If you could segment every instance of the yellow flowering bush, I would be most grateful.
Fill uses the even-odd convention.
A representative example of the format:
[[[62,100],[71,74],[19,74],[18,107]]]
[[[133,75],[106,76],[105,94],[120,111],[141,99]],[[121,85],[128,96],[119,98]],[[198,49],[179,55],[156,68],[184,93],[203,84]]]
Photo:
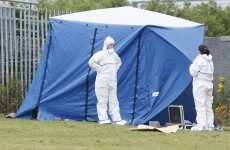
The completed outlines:
[[[223,126],[230,126],[230,91],[229,89],[225,87],[225,83],[226,79],[224,76],[221,76],[219,79],[218,87],[217,92],[217,96],[215,97],[214,108],[214,112],[216,121],[218,126],[222,127]]]
[[[223,83],[219,83],[218,85],[218,89],[217,92],[220,93],[220,92],[224,91],[224,87],[225,87]]]
[[[219,77],[219,81],[220,83],[224,83],[226,79],[224,76],[220,76],[222,77]]]
[[[224,83],[226,79],[224,76],[220,76],[222,77],[219,77],[219,81],[218,88],[217,92],[220,93],[224,91],[225,90],[225,86]]]

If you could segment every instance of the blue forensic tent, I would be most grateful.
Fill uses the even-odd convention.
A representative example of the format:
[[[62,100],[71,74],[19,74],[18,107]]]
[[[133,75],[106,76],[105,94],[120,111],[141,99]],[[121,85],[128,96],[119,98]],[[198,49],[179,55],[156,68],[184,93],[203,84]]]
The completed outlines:
[[[114,38],[116,43],[115,48],[123,63],[118,73],[118,97],[120,104],[120,110],[122,118],[128,121],[133,125],[143,124],[151,120],[156,120],[162,123],[169,122],[167,108],[171,104],[184,106],[185,119],[194,122],[196,116],[192,93],[192,79],[189,73],[189,66],[197,54],[197,48],[203,41],[204,25],[178,18],[146,10],[129,7],[121,7],[119,8],[102,9],[76,13],[52,17],[50,19],[49,33],[40,63],[29,90],[21,106],[15,116],[15,118],[46,120],[52,120],[56,118],[79,120],[98,121],[96,106],[97,101],[94,90],[94,85],[96,72],[90,69],[88,65],[88,61],[94,53],[102,49],[103,43],[106,36],[110,36]]]

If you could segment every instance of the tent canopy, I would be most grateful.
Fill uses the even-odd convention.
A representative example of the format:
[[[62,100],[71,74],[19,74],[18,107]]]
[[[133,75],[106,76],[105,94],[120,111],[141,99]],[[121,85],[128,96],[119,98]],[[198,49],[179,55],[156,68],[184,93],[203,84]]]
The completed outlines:
[[[22,104],[15,117],[29,119],[35,118],[39,120],[52,120],[59,117],[64,119],[96,121],[98,120],[96,108],[97,101],[94,90],[94,85],[96,72],[90,69],[88,65],[88,61],[92,55],[102,49],[104,39],[108,36],[115,38],[115,49],[123,62],[118,74],[118,97],[120,104],[120,110],[122,118],[129,121],[129,123],[135,125],[147,123],[150,120],[156,120],[162,123],[168,122],[168,116],[167,109],[169,104],[184,105],[185,120],[195,121],[195,113],[191,85],[192,78],[189,74],[189,66],[196,55],[198,46],[203,43],[204,25],[182,19],[150,11],[129,7],[121,7],[106,9],[96,10],[58,16],[50,18],[50,24],[49,33],[43,53],[42,57],[30,88]]]
[[[121,25],[127,25],[136,26],[134,25],[142,26],[151,25],[165,27],[189,27],[200,26],[200,24],[172,16],[166,15],[156,12],[154,12],[142,9],[135,8],[127,6],[127,7],[112,8],[82,12],[52,17],[50,18],[53,19],[65,20],[74,21],[92,23],[108,24]]]

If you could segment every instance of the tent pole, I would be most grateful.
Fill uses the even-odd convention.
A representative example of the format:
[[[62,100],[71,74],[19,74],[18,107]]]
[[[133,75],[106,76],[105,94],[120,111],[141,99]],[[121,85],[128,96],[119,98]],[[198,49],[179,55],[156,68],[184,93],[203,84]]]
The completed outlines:
[[[136,66],[136,79],[135,84],[134,99],[133,110],[132,115],[132,119],[130,124],[132,124],[135,116],[136,103],[137,89],[138,79],[139,65],[140,50],[140,49],[141,33],[142,35],[141,31],[140,31],[138,39],[138,46],[137,55],[137,59],[136,63],[137,61]]]
[[[85,110],[85,120],[87,121],[88,120],[87,117],[88,104],[88,100],[89,86],[89,76],[91,69],[89,66],[88,72],[86,78],[86,95]],[[96,37],[97,32],[97,28],[95,28],[93,40],[91,52],[91,54],[90,58],[93,56],[94,52],[94,48]]]

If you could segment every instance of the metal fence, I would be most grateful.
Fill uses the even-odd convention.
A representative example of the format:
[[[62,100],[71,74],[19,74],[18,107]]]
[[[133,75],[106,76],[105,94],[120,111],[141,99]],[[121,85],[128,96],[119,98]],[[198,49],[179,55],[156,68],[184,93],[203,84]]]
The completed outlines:
[[[28,8],[21,8],[6,6],[0,6],[0,67],[0,75],[1,79],[0,80],[1,84],[7,86],[7,82],[11,79],[16,79],[20,80],[21,84],[25,86],[25,93],[30,85],[41,57],[42,52],[45,42],[47,34],[48,26],[48,21],[49,17],[67,13],[67,12],[52,11],[42,10],[32,10]]]

